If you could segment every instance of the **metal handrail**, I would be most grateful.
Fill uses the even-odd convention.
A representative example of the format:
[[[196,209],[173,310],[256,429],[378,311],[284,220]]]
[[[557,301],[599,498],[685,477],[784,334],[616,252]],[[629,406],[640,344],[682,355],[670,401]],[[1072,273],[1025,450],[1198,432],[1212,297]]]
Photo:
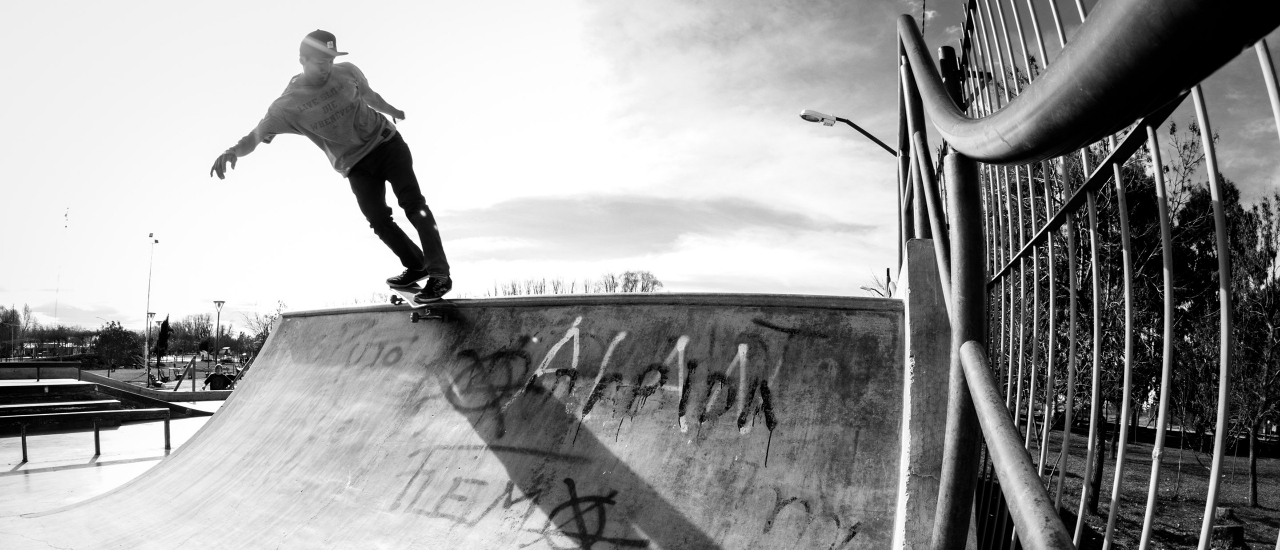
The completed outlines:
[[[1043,487],[1029,456],[1021,443],[1021,439],[989,368],[986,352],[980,343],[970,340],[960,348],[960,358],[981,429],[998,476],[1002,480],[1001,489],[1012,510],[1019,512],[1012,514],[1017,534],[1021,535],[1025,548],[1068,550],[1076,548],[1052,501]]]
[[[1111,0],[1099,4],[1091,17],[1080,27],[1074,40],[1063,49],[1054,64],[1002,108],[981,119],[970,118],[950,99],[913,18],[907,14],[898,19],[898,34],[919,87],[925,108],[942,138],[956,150],[978,161],[994,164],[1021,164],[1050,159],[1083,147],[1117,131],[1170,102],[1280,25],[1280,3],[1258,0],[1235,2],[1229,11],[1217,3],[1192,0]],[[1245,18],[1233,15],[1241,12],[1250,14]]]
[[[995,19],[988,1],[985,12],[972,0],[965,7],[971,17],[986,17],[981,34],[964,32],[964,43],[972,43],[974,58],[987,66],[969,66],[968,46],[960,63],[944,58],[941,73],[931,59],[912,17],[899,19],[900,92],[899,179],[903,235],[934,239],[956,344],[966,342],[964,349],[954,348],[947,434],[933,542],[935,548],[959,547],[967,526],[974,485],[963,478],[974,473],[977,451],[963,441],[981,434],[988,448],[982,476],[993,468],[1008,505],[982,497],[983,509],[985,545],[1022,544],[1029,548],[1070,548],[1081,541],[1087,488],[1083,491],[1073,540],[1057,515],[1062,495],[1062,474],[1052,500],[1028,455],[1035,398],[1028,400],[1028,433],[1020,436],[1017,413],[1022,410],[1025,338],[1017,319],[1026,322],[1027,310],[1012,303],[1026,300],[1027,258],[1038,263],[1038,248],[1053,245],[1050,236],[1087,205],[1089,216],[1093,318],[1090,429],[1084,477],[1088,479],[1093,462],[1100,379],[1099,286],[1095,195],[1114,177],[1118,194],[1124,194],[1119,167],[1146,141],[1155,149],[1152,128],[1167,118],[1189,93],[1195,98],[1208,157],[1218,239],[1222,323],[1218,420],[1214,449],[1222,448],[1228,399],[1232,329],[1227,242],[1207,118],[1196,84],[1280,25],[1280,4],[1251,0],[1224,8],[1215,3],[1193,0],[1107,0],[1086,20],[1083,4],[1076,2],[1083,24],[1047,69],[1028,85],[1021,87],[1003,7]],[[955,238],[956,226],[972,223],[962,215],[950,220],[954,257],[945,242],[945,216],[937,199],[939,186],[930,162],[921,111],[925,111],[950,150],[940,159],[953,168],[971,160],[1016,167],[983,167],[991,237]],[[1035,203],[1034,169],[1020,165],[1040,162],[1046,190],[1045,213],[1050,213],[1049,184],[1050,159],[1079,150],[1087,181],[1038,228],[1033,207],[1031,240],[1024,234],[1022,172]],[[1000,335],[991,334],[995,365],[987,362],[983,320],[972,318],[984,295],[960,281],[977,281],[962,266],[981,268],[966,253],[985,241],[993,248],[987,290],[1008,298],[999,308]],[[1111,543],[1125,454],[1119,454],[1104,547]],[[1280,130],[1280,102],[1269,57],[1261,44],[1258,49]],[[1083,149],[1105,137],[1112,137],[1110,154],[1092,171]],[[1132,326],[1132,273],[1129,246],[1125,241],[1125,327]],[[1217,494],[1216,482],[1210,488],[1201,532],[1201,549],[1207,546]],[[1125,343],[1125,387],[1122,413],[1129,412],[1129,370],[1133,352],[1130,334]],[[1067,402],[1074,402],[1075,338],[1069,342]],[[980,191],[963,210],[982,223]],[[1076,277],[1073,234],[1066,232],[1070,278]],[[974,105],[967,105],[954,92],[958,72]],[[1076,283],[1070,285],[1072,334],[1076,325]],[[1030,9],[1043,63],[1047,63],[1034,9]],[[965,168],[962,174],[972,189],[978,180],[976,168]],[[962,414],[975,414],[981,428],[966,429]],[[1062,445],[1067,449],[1072,413],[1068,405]],[[1136,122],[1128,136],[1118,145],[1112,135]],[[1007,378],[1003,394],[994,379],[1004,365]],[[1055,3],[1050,1],[1060,41],[1064,38]],[[1142,535],[1145,548],[1150,528],[1150,501]],[[1035,394],[1036,350],[1033,345],[1031,393]],[[1022,45],[1023,66],[1032,69],[1025,40]],[[998,71],[1003,94],[989,89]],[[1221,469],[1221,451],[1215,451],[1213,476]],[[1016,8],[1012,12],[1019,36],[1023,32]],[[1046,396],[1045,442],[1048,438],[1049,405]],[[1127,222],[1120,212],[1123,239],[1127,240]],[[1043,447],[1039,467],[1044,468],[1047,456]],[[946,184],[959,183],[948,172]],[[964,371],[957,387],[956,368]],[[1004,40],[996,36],[996,19]],[[1017,370],[1016,400],[1012,384]]]

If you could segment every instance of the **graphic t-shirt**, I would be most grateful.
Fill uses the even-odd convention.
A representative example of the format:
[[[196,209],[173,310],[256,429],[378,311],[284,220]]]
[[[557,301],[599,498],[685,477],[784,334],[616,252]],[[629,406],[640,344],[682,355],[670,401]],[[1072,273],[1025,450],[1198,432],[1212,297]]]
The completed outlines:
[[[345,177],[354,165],[373,149],[396,134],[395,127],[364,100],[365,94],[371,92],[367,79],[357,67],[350,63],[338,63],[333,65],[329,78],[322,86],[308,86],[300,83],[300,75],[293,77],[281,96],[272,103],[266,115],[252,132],[241,139],[231,150],[238,157],[243,157],[256,149],[258,143],[269,143],[275,135],[288,133],[304,135],[324,151],[333,167]]]

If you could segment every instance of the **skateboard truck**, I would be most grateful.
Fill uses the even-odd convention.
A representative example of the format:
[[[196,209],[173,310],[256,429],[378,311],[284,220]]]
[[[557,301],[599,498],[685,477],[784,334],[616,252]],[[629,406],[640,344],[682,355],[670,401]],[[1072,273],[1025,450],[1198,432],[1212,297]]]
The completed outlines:
[[[416,323],[422,320],[441,320],[445,318],[437,312],[439,308],[433,305],[423,304],[417,304],[411,301],[411,296],[421,290],[420,288],[397,288],[393,287],[391,290],[395,293],[390,298],[390,302],[394,305],[409,305],[413,310],[410,316],[411,322]],[[446,303],[441,300],[442,306]]]

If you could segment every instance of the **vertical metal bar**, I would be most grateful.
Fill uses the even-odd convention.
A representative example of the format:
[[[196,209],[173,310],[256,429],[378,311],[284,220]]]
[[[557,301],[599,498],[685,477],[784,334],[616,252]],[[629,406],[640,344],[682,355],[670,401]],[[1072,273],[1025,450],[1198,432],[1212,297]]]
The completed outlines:
[[[917,159],[912,158],[909,163],[910,177],[913,197],[910,202],[912,229],[913,238],[922,239],[927,239],[931,237],[923,200],[923,185],[922,176]]]
[[[917,156],[919,152],[912,149],[912,139],[923,131],[924,118],[923,109],[909,64],[904,61],[899,68],[900,78],[899,87],[903,95],[901,99],[904,106],[903,112],[906,116],[906,149],[911,155],[910,171],[914,199],[912,203],[912,216],[914,235],[917,238],[927,239],[932,237],[927,215],[923,174],[933,168],[928,164],[921,165]]]
[[[1030,376],[1028,392],[1028,401],[1026,410],[1027,418],[1027,426],[1024,437],[1024,447],[1030,450],[1032,438],[1035,431],[1034,413],[1037,382],[1039,351],[1040,347],[1037,343],[1040,333],[1040,246],[1035,246],[1032,251],[1032,344],[1030,366]],[[1036,203],[1033,165],[1028,165],[1029,220],[1034,233],[1038,227],[1035,212]]]
[[[1277,92],[1277,80],[1274,67],[1267,44],[1264,38],[1255,45],[1255,49],[1259,58],[1261,69],[1267,89],[1269,98],[1277,128],[1277,132],[1280,133],[1280,93]]]
[[[994,80],[996,75],[994,62],[991,53],[991,43],[992,39],[988,37],[987,23],[983,19],[980,3],[975,2],[974,6],[978,19],[979,38],[983,52],[983,60],[986,66],[988,74],[986,79],[990,84],[994,85]],[[987,92],[989,105],[991,106],[993,112],[998,109],[1001,105],[998,94],[992,94],[989,89]],[[992,101],[992,96],[995,96],[995,101]]]
[[[1051,10],[1052,17],[1060,46],[1059,55],[1061,55],[1061,48],[1065,47],[1066,41],[1065,32],[1062,24],[1060,10],[1057,4],[1056,0],[1048,0]]]
[[[1212,137],[1213,133],[1200,86],[1196,85],[1192,90],[1198,121],[1202,132],[1201,136],[1209,177],[1209,185],[1213,207],[1217,240],[1220,310],[1220,357],[1218,406],[1214,448],[1208,492],[1200,536],[1199,550],[1205,550],[1209,548],[1221,477],[1221,470],[1226,440],[1229,409],[1231,376],[1232,328],[1230,252],[1227,224],[1222,199],[1222,189]]]
[[[900,269],[904,256],[905,242],[914,236],[911,232],[909,217],[906,210],[909,200],[910,171],[909,166],[909,151],[906,145],[908,136],[906,107],[903,97],[903,91],[899,80],[897,98],[899,119],[898,138],[898,181],[899,201],[898,216],[899,226],[898,253],[898,265]],[[905,63],[905,47],[899,40],[898,44],[896,61],[901,68]]]
[[[21,450],[22,448],[22,463],[28,462],[27,439],[27,424],[20,424]]]
[[[167,414],[164,420],[164,439],[165,443],[164,448],[167,451],[171,449],[170,422],[172,413]]]
[[[932,164],[923,132],[916,132],[913,137],[914,156],[917,160],[917,165],[922,175],[922,193],[925,199],[931,233],[934,243],[935,256],[938,266],[944,303],[949,313],[952,307],[950,280],[950,247],[945,218],[940,205],[941,199],[938,195],[936,180],[930,169]]]
[[[1116,457],[1109,512],[1103,543],[1103,550],[1110,550],[1115,521],[1119,509],[1127,448],[1132,385],[1133,341],[1133,310],[1134,304],[1132,280],[1133,276],[1130,231],[1126,192],[1121,163],[1111,163],[1115,185],[1122,254],[1125,309],[1124,316],[1124,360],[1122,394]],[[1109,142],[1113,151],[1116,147],[1116,141],[1113,136]]]
[[[1162,355],[1162,370],[1156,434],[1155,438],[1151,473],[1149,482],[1146,507],[1139,550],[1144,550],[1148,547],[1156,509],[1157,489],[1168,421],[1168,404],[1171,387],[1174,301],[1172,277],[1173,264],[1170,222],[1168,212],[1168,202],[1158,140],[1154,127],[1147,126],[1148,148],[1151,155],[1161,233],[1162,248],[1164,296],[1164,325]]]
[[[1014,362],[1013,363],[1016,314],[1014,310],[1013,296],[1015,283],[1010,271],[1003,279],[1009,281],[1008,293],[1005,299],[1008,311],[1008,328],[1007,332],[1008,344],[1005,360],[1007,369],[1006,374],[1006,385],[1005,392],[1007,409],[1012,409],[1012,396],[1013,388],[1012,381]],[[1003,167],[1001,171],[1003,176],[1001,187],[1004,191],[1004,214],[1008,221],[1006,225],[1007,238],[1005,242],[1007,257],[1011,261],[1016,250],[1014,242],[1014,222],[1012,198],[1012,191],[1009,181],[1007,168]]]
[[[93,421],[93,427],[95,450],[94,456],[96,457],[101,455],[100,448],[100,440],[99,421],[95,418]]]
[[[1074,412],[1078,342],[1078,298],[1079,278],[1076,252],[1074,213],[1070,218],[1071,222],[1063,225],[1066,232],[1066,242],[1068,265],[1067,283],[1069,292],[1068,315],[1068,352],[1066,402],[1064,409],[1064,424],[1062,440],[1062,448],[1059,460],[1058,475],[1054,505],[1060,508],[1064,490],[1064,483],[1069,455]]]
[[[1014,401],[1013,414],[1015,426],[1020,426],[1019,412],[1021,405],[1026,356],[1025,350],[1026,308],[1026,257],[1019,259],[1019,278],[1018,282],[1019,298],[1017,306],[1018,316],[1017,336],[1018,340],[1017,353],[1017,381]],[[1017,229],[1018,241],[1015,250],[1020,250],[1025,244],[1025,231],[1023,187],[1021,183],[1021,169],[1015,166],[1014,171],[1015,178],[1013,187],[1016,191]]]
[[[1038,474],[1043,476],[1045,463],[1047,463],[1050,434],[1056,408],[1055,347],[1057,335],[1056,318],[1056,276],[1054,242],[1054,236],[1051,232],[1046,239],[1046,256],[1048,260],[1048,332],[1046,348],[1046,359],[1044,420],[1041,439]],[[1044,177],[1046,218],[1053,214],[1051,182],[1048,161],[1041,164]]]
[[[1033,30],[1035,35],[1040,54],[1040,66],[1045,69],[1048,64],[1048,58],[1045,47],[1045,43],[1043,37],[1037,11],[1033,0],[1027,0],[1027,5]]]
[[[1010,100],[1010,88],[1006,74],[1004,58],[1004,54],[1000,49],[999,35],[996,31],[994,17],[989,0],[984,0],[986,8],[986,15],[991,27],[992,38],[996,55],[995,59],[1000,73],[1000,77],[1003,88],[1004,104],[1008,104]]]
[[[1025,33],[1015,0],[1009,0],[1011,11],[1022,52],[1028,84],[1032,79],[1032,73],[1030,57],[1027,45]]]
[[[1087,205],[1089,224],[1090,250],[1090,269],[1092,281],[1092,302],[1093,316],[1091,394],[1088,439],[1086,449],[1086,460],[1082,477],[1083,482],[1074,536],[1074,542],[1078,547],[1082,541],[1084,526],[1085,510],[1089,493],[1089,480],[1091,476],[1094,457],[1097,451],[1096,440],[1098,426],[1097,417],[1100,404],[1100,380],[1101,376],[1100,353],[1101,324],[1100,285],[1097,220],[1096,192],[1087,192]]]
[[[1081,0],[1075,0],[1075,4],[1082,24],[1087,18],[1087,13],[1085,8]]]
[[[954,307],[951,319],[952,335],[952,353],[944,454],[931,549],[961,549],[965,547],[974,498],[978,454],[981,435],[958,353],[960,344],[966,341],[983,338],[985,331],[986,274],[983,263],[982,227],[979,222],[981,198],[977,167],[972,160],[953,152],[945,156],[944,165],[947,179],[951,184],[948,198],[953,216],[950,228],[953,251],[952,264],[952,278]]]

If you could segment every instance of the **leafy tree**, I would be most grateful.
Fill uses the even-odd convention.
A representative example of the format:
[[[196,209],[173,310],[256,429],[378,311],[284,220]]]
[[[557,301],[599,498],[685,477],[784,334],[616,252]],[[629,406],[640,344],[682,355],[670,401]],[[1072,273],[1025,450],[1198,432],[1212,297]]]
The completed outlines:
[[[276,310],[268,314],[264,314],[255,312],[252,316],[244,315],[244,320],[252,334],[249,338],[246,347],[240,351],[250,353],[255,356],[259,353],[268,338],[273,327],[287,307],[284,302],[278,300]]]
[[[109,371],[119,367],[136,364],[141,361],[141,355],[139,351],[141,343],[140,337],[134,332],[124,329],[119,322],[113,321],[103,326],[98,332],[97,349],[100,360],[107,365]]]
[[[212,335],[213,328],[212,317],[208,314],[197,314],[184,317],[172,325],[173,332],[171,336],[172,342],[171,346],[177,353],[191,353],[197,350],[199,343]]]
[[[14,357],[20,354],[22,340],[24,332],[20,312],[15,308],[6,308],[0,305],[0,349],[4,350],[3,357]]]
[[[492,291],[486,291],[486,296],[556,295],[563,294],[614,293],[649,293],[662,291],[663,283],[649,271],[638,270],[625,272],[620,276],[614,273],[606,273],[597,279],[586,278],[580,281],[572,280],[567,283],[562,279],[537,279],[515,280],[502,284],[496,283]]]

